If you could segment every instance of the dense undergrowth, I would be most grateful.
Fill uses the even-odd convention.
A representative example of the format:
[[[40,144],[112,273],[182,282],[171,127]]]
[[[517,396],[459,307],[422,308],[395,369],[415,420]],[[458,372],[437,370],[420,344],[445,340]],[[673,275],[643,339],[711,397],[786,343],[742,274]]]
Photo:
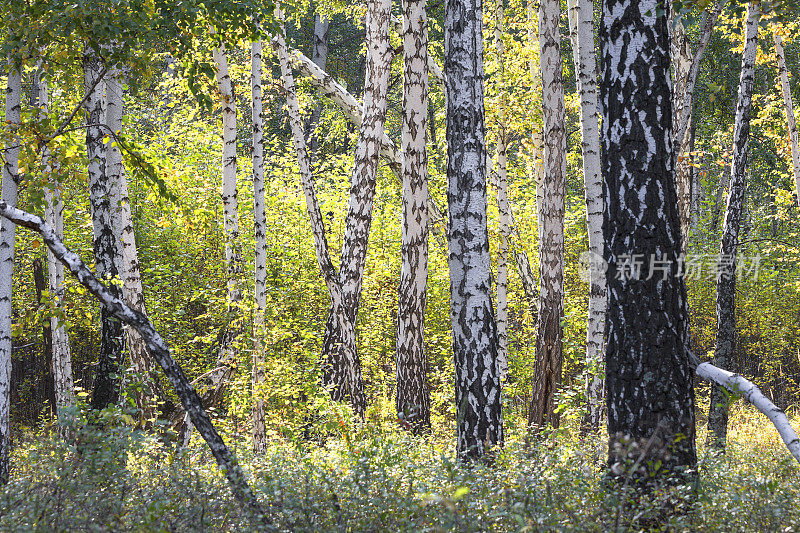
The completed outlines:
[[[526,444],[522,431],[513,430],[494,465],[465,467],[454,459],[452,440],[446,429],[420,440],[401,432],[375,428],[353,429],[346,425],[322,444],[288,440],[274,440],[265,456],[253,456],[246,439],[230,432],[227,436],[246,468],[260,500],[269,510],[272,529],[288,531],[765,531],[795,531],[800,529],[800,511],[798,507],[800,471],[769,424],[750,408],[740,408],[732,414],[727,455],[718,456],[703,448],[699,437],[699,474],[693,481],[643,497],[625,487],[604,482],[604,436],[582,441],[571,426]],[[196,437],[188,448],[178,451],[169,439],[132,429],[109,415],[104,430],[79,429],[70,447],[44,430],[26,435],[26,442],[15,449],[11,482],[0,492],[0,529],[10,531],[217,531],[257,529],[238,508],[202,442]]]

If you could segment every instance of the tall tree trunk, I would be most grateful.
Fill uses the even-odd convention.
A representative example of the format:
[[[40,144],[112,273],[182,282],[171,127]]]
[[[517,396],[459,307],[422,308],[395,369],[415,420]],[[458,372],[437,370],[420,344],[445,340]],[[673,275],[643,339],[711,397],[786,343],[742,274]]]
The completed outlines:
[[[800,209],[800,146],[798,143],[798,133],[795,118],[784,51],[782,39],[776,27],[773,32],[775,50],[784,103],[791,148],[793,166],[793,170],[798,206]]]
[[[428,363],[424,347],[424,335],[428,265],[428,233],[426,125],[428,101],[427,45],[428,41],[426,0],[403,0],[403,34],[404,68],[402,138],[403,162],[403,219],[401,229],[401,264],[396,355],[396,369],[397,387],[396,406],[398,415],[418,434],[430,429],[430,397],[427,379]]]
[[[368,3],[367,18],[367,58],[363,104],[364,119],[360,127],[351,182],[349,208],[346,216],[339,275],[343,308],[338,310],[335,303],[331,306],[323,340],[324,385],[331,387],[333,399],[337,401],[349,400],[356,414],[362,417],[366,408],[361,371],[361,367],[356,348],[356,323],[371,222],[373,201],[377,182],[378,164],[387,108],[387,95],[390,70],[389,22],[391,5],[389,0],[372,0]]]
[[[455,370],[455,396],[457,412],[457,451],[464,460],[484,457],[493,446],[503,444],[502,408],[500,381],[497,363],[497,330],[491,299],[491,262],[487,223],[486,158],[483,80],[484,76],[483,59],[482,0],[450,0],[445,5],[445,77],[448,96],[446,106],[446,133],[448,150],[449,264],[451,287],[451,313]]]
[[[10,402],[12,359],[12,290],[16,228],[15,223],[3,218],[0,222],[0,485],[8,482],[9,470],[10,422]],[[15,64],[13,57],[9,57],[5,107],[5,123],[12,133],[5,144],[3,154],[2,185],[0,194],[3,202],[13,207],[17,206],[18,184],[19,141],[16,132],[21,120],[21,82],[20,67]]]
[[[532,427],[541,428],[548,424],[558,427],[558,417],[554,410],[555,404],[554,395],[560,382],[563,354],[563,329],[561,323],[563,311],[564,214],[565,210],[566,153],[565,105],[563,88],[559,25],[561,3],[557,0],[542,0],[539,13],[539,40],[543,95],[542,105],[544,124],[544,150],[543,154],[544,170],[540,218],[540,283],[539,318],[537,326],[536,353],[533,391],[529,414],[529,423]]]
[[[570,20],[574,28],[573,49],[581,108],[582,155],[589,248],[589,296],[586,345],[586,381],[587,408],[581,427],[586,431],[596,432],[599,428],[603,409],[603,369],[602,364],[604,345],[606,294],[605,274],[596,268],[603,256],[603,200],[598,115],[597,84],[596,75],[597,69],[594,44],[593,7],[591,0],[569,0],[575,6],[570,9]]]
[[[112,183],[109,176],[103,139],[107,132],[103,127],[105,120],[104,81],[96,82],[101,73],[101,60],[88,44],[83,51],[83,68],[85,89],[92,92],[84,103],[87,124],[86,131],[86,143],[93,228],[93,247],[97,273],[100,278],[106,280],[119,278],[119,248],[114,221],[115,217],[112,202],[116,183]],[[122,324],[105,306],[101,306],[101,344],[91,403],[92,408],[101,409],[117,402],[119,395],[119,376],[121,367],[124,343]],[[110,283],[109,288],[116,296],[123,296],[118,284]]]
[[[123,125],[123,99],[124,95],[121,74],[117,69],[110,73],[106,85],[106,108],[105,123],[108,129],[109,140],[106,144],[106,167],[109,182],[112,188],[111,208],[115,218],[114,224],[119,246],[118,267],[122,281],[123,292],[126,303],[132,308],[146,315],[146,309],[138,259],[138,253],[135,237],[126,175],[120,148],[111,135],[121,133]],[[155,364],[138,332],[130,326],[124,326],[126,344],[132,367],[140,386],[135,387],[134,399],[140,412],[140,420],[148,427],[157,416],[157,407],[160,393]]]
[[[71,352],[67,330],[58,316],[51,316],[50,321],[52,340],[52,368],[58,425],[60,434],[64,439],[68,436],[65,410],[74,405],[74,387],[71,363]],[[52,228],[59,239],[63,239],[63,212],[64,206],[61,193],[61,185],[56,177],[58,173],[50,159],[49,147],[45,143],[41,148],[42,166],[50,177],[49,182],[44,188],[45,204],[45,219]],[[64,267],[48,248],[47,255],[47,267],[49,282],[49,292],[56,308],[61,308],[64,296]],[[47,79],[41,70],[38,79],[38,105],[40,109],[40,120],[49,115],[49,97]]]
[[[260,40],[252,43],[251,50],[251,83],[253,132],[252,149],[254,208],[255,258],[254,275],[254,294],[256,306],[254,324],[254,345],[252,362],[253,400],[253,445],[255,453],[263,453],[266,449],[266,418],[265,407],[260,388],[265,379],[264,358],[264,317],[267,293],[266,284],[267,267],[264,162],[262,75],[262,44]]]
[[[207,400],[211,404],[221,401],[223,391],[234,372],[237,364],[237,356],[234,346],[240,330],[242,315],[240,306],[242,298],[240,283],[243,270],[239,234],[237,172],[237,111],[233,87],[229,73],[225,47],[222,43],[212,53],[216,68],[216,78],[222,111],[222,194],[227,296],[227,321],[220,345],[217,363],[218,367],[216,375],[212,377],[213,387]]]
[[[312,54],[311,58],[314,64],[322,70],[326,69],[329,44],[329,37],[330,21],[317,13],[315,17],[314,33],[312,39]],[[322,105],[317,105],[312,112],[307,125],[306,132],[306,137],[309,147],[313,165],[318,149],[318,138],[316,131],[321,113],[322,109]]]
[[[496,163],[494,168],[497,175],[497,200],[499,219],[500,240],[498,253],[496,290],[497,294],[498,368],[501,384],[505,381],[508,371],[508,271],[509,243],[511,236],[511,230],[510,209],[508,197],[507,160],[507,148],[505,122],[505,105],[504,98],[501,92],[498,101],[498,124],[496,136]],[[498,0],[495,11],[494,41],[498,67],[498,75],[502,78],[504,70],[503,64],[504,59],[503,24],[504,13],[502,0]]]
[[[54,391],[52,370],[52,358],[53,354],[52,347],[52,329],[49,321],[42,323],[43,343],[43,369],[40,375],[43,381],[44,390],[47,400],[51,402],[51,414],[56,412],[57,408],[54,395]],[[48,290],[48,285],[45,280],[43,266],[41,260],[37,258],[33,260],[33,269],[34,285],[36,293],[36,302],[38,306],[42,306],[42,299],[44,291]],[[34,82],[34,91],[39,92],[36,88]]]
[[[730,185],[717,268],[717,294],[716,298],[717,326],[714,366],[728,368],[736,346],[736,328],[735,303],[736,281],[735,277],[737,246],[745,197],[745,172],[747,167],[749,130],[758,36],[758,26],[761,15],[759,4],[751,1],[748,6],[744,48],[742,59],[733,141]],[[728,416],[727,393],[717,385],[713,385],[709,413],[709,444],[721,449],[725,448]]]
[[[601,82],[603,191],[606,202],[604,222],[605,257],[610,264],[607,272],[608,302],[606,321],[606,376],[609,444],[609,465],[613,474],[625,479],[627,461],[640,461],[641,471],[633,473],[641,481],[651,473],[658,479],[680,468],[695,465],[693,371],[685,345],[688,338],[688,316],[685,285],[678,268],[681,251],[680,225],[673,171],[669,34],[667,17],[658,0],[605,0],[599,30],[601,53]],[[646,266],[663,268],[649,277]],[[639,273],[634,266],[644,263]]]
[[[680,123],[684,113],[688,115],[688,125],[680,139],[676,137],[674,143],[676,156],[675,165],[675,174],[677,187],[679,211],[682,235],[683,253],[687,251],[691,218],[691,160],[687,152],[690,139],[692,109],[682,109],[685,102],[685,94],[692,62],[687,34],[682,19],[674,23],[675,11],[671,9],[670,27],[672,28],[671,47],[673,94],[673,132],[678,132],[680,128]]]

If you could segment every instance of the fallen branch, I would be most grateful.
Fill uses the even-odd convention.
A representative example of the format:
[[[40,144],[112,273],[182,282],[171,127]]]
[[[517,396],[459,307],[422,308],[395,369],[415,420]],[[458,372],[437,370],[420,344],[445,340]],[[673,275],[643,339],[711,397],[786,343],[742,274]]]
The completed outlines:
[[[791,425],[785,413],[766,397],[755,384],[740,375],[719,368],[707,362],[702,364],[694,353],[687,349],[692,364],[695,368],[697,375],[708,381],[714,382],[734,394],[740,394],[770,420],[776,429],[791,455],[800,463],[800,440]]]
[[[122,299],[113,296],[88,268],[76,253],[68,249],[56,235],[52,227],[37,216],[7,205],[5,201],[0,201],[0,215],[17,224],[38,233],[56,258],[66,266],[73,274],[115,317],[137,330],[146,344],[150,352],[162,368],[175,389],[185,410],[189,414],[192,423],[204,439],[216,460],[219,467],[226,477],[237,501],[260,520],[267,520],[265,515],[245,477],[239,464],[215,428],[203,407],[200,398],[189,382],[181,368],[172,357],[165,342],[145,315],[127,306]]]

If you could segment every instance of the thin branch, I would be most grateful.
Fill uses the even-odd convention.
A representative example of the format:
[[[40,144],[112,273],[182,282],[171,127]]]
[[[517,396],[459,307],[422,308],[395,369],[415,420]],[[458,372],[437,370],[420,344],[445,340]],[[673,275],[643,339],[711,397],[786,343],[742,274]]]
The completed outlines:
[[[48,143],[63,133],[64,131],[71,122],[77,113],[83,106],[83,105],[94,92],[95,89],[103,79],[108,70],[108,66],[104,66],[97,78],[89,90],[87,90],[83,98],[76,106],[69,115],[55,131],[45,140],[45,144]]]

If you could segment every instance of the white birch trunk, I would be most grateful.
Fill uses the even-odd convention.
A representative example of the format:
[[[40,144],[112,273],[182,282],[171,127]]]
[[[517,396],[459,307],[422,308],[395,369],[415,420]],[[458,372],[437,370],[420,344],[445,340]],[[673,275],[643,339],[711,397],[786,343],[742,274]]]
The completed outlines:
[[[672,29],[671,40],[671,50],[673,93],[673,132],[677,132],[682,118],[685,112],[688,121],[687,126],[681,138],[675,138],[674,147],[676,155],[675,164],[675,170],[678,198],[679,212],[682,234],[682,250],[685,255],[688,246],[691,217],[691,161],[688,151],[692,118],[692,109],[682,109],[685,102],[684,97],[692,62],[687,34],[682,20],[675,24],[672,19],[669,24]],[[671,14],[674,19],[675,14],[673,10]]]
[[[15,224],[4,218],[0,223],[0,485],[8,482],[9,470],[10,422],[10,402],[12,359],[12,287],[16,229]],[[3,156],[2,183],[1,195],[2,201],[12,207],[16,207],[18,192],[18,182],[19,142],[15,131],[21,120],[21,72],[13,66],[13,58],[9,58],[10,65],[8,72],[5,106],[5,126],[13,131],[4,147]]]
[[[430,429],[430,397],[427,379],[428,363],[424,347],[424,334],[428,268],[428,198],[426,132],[428,97],[427,43],[428,39],[426,0],[403,0],[403,30],[404,72],[402,123],[403,172],[402,177],[403,210],[401,232],[401,263],[396,354],[396,369],[397,387],[396,406],[398,415],[414,432],[419,433]]]
[[[791,148],[793,168],[793,174],[795,183],[798,206],[800,209],[800,146],[798,143],[798,133],[795,119],[793,106],[783,44],[782,39],[776,28],[773,33],[775,50],[787,121],[787,128],[789,133]]]
[[[106,170],[112,189],[111,207],[114,217],[114,225],[119,247],[118,268],[123,285],[124,300],[132,308],[146,315],[146,309],[138,259],[138,252],[136,244],[126,175],[120,148],[114,140],[114,134],[120,134],[123,126],[124,96],[121,74],[117,69],[110,73],[106,85],[106,104],[105,123],[108,129],[109,140],[106,144]],[[140,420],[148,427],[157,415],[158,387],[154,364],[143,340],[135,329],[125,325],[125,340],[132,367],[141,383],[134,394],[136,404],[140,411]]]
[[[540,292],[533,393],[529,417],[529,425],[540,428],[548,424],[558,427],[558,415],[554,412],[555,402],[554,396],[560,381],[563,353],[563,330],[561,323],[563,312],[564,226],[566,171],[566,145],[565,106],[563,86],[559,25],[560,15],[560,4],[558,0],[542,0],[539,13],[539,43],[543,96],[542,105],[544,124],[544,137],[542,197],[539,214],[540,222]]]
[[[50,328],[52,336],[52,367],[57,415],[61,436],[65,438],[67,422],[64,418],[64,410],[74,405],[74,386],[71,362],[71,352],[68,335],[65,327],[57,316],[51,316],[50,321]],[[49,184],[44,188],[45,204],[45,219],[50,225],[59,239],[63,239],[63,213],[64,205],[62,200],[61,185],[58,181],[50,160],[49,146],[45,143],[41,148],[42,165],[49,177]],[[48,248],[47,252],[49,285],[49,292],[56,308],[62,307],[64,295],[64,268]],[[37,100],[40,111],[40,118],[43,119],[49,115],[49,99],[47,78],[43,71],[40,71],[37,84],[39,89]]]
[[[253,401],[253,448],[256,453],[263,453],[266,449],[266,416],[264,402],[261,398],[260,384],[265,380],[264,357],[264,314],[266,307],[266,272],[267,266],[265,188],[264,175],[263,106],[262,87],[262,42],[259,40],[251,44],[251,86],[253,131],[252,150],[254,204],[255,262],[254,271],[254,294],[256,306],[254,322],[254,348],[252,361]]]
[[[505,382],[508,372],[508,267],[509,243],[511,236],[511,229],[510,210],[507,187],[507,149],[505,125],[505,103],[501,94],[498,103],[498,130],[496,134],[496,156],[497,190],[496,199],[498,207],[500,238],[497,263],[497,279],[496,283],[497,299],[497,308],[496,312],[498,337],[498,368],[501,384]],[[504,59],[503,22],[504,13],[502,0],[498,0],[496,7],[495,18],[494,40],[499,75],[502,76]]]

